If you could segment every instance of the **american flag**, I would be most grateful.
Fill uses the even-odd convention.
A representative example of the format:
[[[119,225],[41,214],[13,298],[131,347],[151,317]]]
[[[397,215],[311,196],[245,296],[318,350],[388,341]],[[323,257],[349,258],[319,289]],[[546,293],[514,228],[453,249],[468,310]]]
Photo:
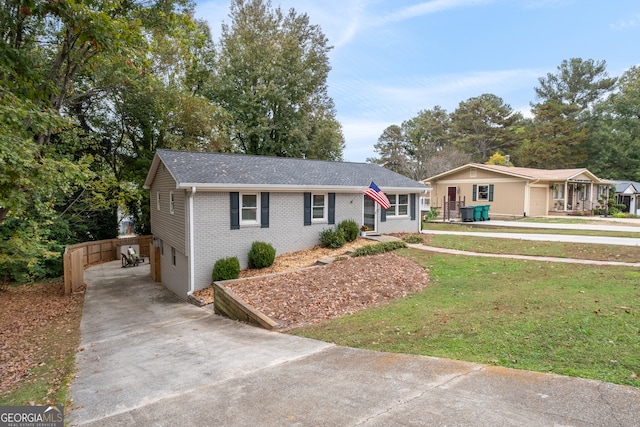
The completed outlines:
[[[387,197],[373,181],[370,185],[364,192],[364,194],[371,198],[376,202],[384,209],[388,209],[391,205]]]

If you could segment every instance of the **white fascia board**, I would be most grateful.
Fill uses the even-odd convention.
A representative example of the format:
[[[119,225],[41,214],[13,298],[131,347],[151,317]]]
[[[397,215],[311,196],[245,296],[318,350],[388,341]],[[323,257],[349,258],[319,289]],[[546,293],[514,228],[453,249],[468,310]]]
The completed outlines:
[[[290,192],[325,192],[348,193],[363,193],[369,186],[359,186],[355,187],[351,186],[315,186],[307,185],[303,186],[297,185],[277,185],[255,184],[206,184],[182,183],[177,185],[177,189],[190,189],[195,186],[198,191],[253,191]],[[386,187],[381,190],[386,193],[420,193],[432,189],[429,187],[420,188],[412,187]]]

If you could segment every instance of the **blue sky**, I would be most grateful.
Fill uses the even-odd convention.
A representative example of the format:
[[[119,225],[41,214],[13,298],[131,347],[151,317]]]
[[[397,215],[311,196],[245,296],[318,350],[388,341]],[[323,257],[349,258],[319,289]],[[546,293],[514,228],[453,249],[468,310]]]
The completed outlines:
[[[282,0],[272,0],[272,5],[286,11],[293,7],[298,14],[306,13],[312,23],[320,26],[334,48],[329,56],[332,69],[328,81],[328,90],[336,105],[337,118],[342,125],[346,143],[344,160],[360,162],[376,155],[373,146],[385,128],[416,116],[418,112],[438,105],[452,113],[461,101],[487,93],[498,95],[514,109],[529,115],[529,103],[536,100],[534,90],[539,78],[555,72],[563,60],[578,57],[584,59],[605,60],[610,76],[619,76],[631,66],[640,65],[640,1],[635,0]],[[197,0],[196,17],[209,22],[215,41],[219,38],[221,22],[229,23],[229,0]]]

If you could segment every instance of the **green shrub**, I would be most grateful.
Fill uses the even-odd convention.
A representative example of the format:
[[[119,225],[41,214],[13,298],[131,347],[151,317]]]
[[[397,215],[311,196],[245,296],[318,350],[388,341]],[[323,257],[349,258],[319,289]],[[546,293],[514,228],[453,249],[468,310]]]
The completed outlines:
[[[212,274],[212,281],[228,280],[237,279],[240,273],[240,266],[239,261],[237,257],[229,257],[225,258],[219,259],[215,262]]]
[[[275,259],[276,251],[274,247],[270,244],[265,242],[259,242],[257,241],[253,243],[248,255],[248,264],[249,268],[263,268],[268,267],[272,265]]]
[[[438,212],[437,208],[433,207],[431,207],[429,211],[424,215],[424,220],[427,221],[431,221],[435,220],[438,216]]]
[[[321,246],[329,248],[338,248],[343,246],[346,242],[344,232],[340,229],[335,230],[331,229],[325,229],[320,232],[320,238]]]
[[[362,256],[373,255],[392,251],[398,249],[407,247],[407,244],[403,241],[391,241],[387,242],[382,242],[374,244],[361,247],[353,251],[350,257],[357,257]]]
[[[347,219],[349,220],[344,220],[338,224],[337,229],[342,231],[347,242],[352,242],[356,240],[359,234],[359,228],[357,223],[353,220]]]
[[[419,244],[424,242],[422,235],[409,235],[402,237],[402,240],[407,243],[414,244]]]

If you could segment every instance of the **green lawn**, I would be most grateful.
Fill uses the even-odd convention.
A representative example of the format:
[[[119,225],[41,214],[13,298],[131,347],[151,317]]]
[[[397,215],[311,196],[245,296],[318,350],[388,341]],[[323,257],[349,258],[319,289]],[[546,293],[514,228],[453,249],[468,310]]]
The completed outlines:
[[[405,249],[398,252],[411,258],[430,271],[431,283],[421,292],[380,307],[291,332],[295,334],[353,347],[382,351],[436,356],[514,368],[576,376],[629,385],[640,386],[637,376],[640,372],[640,270],[622,267],[605,267],[433,254],[415,249]]]
[[[467,225],[464,223],[452,223],[454,224],[432,222],[423,224],[423,231],[436,230],[470,232],[514,233],[523,234],[548,234],[571,235],[602,236],[617,237],[625,237],[640,238],[640,226],[637,232],[608,231],[584,230],[556,229],[545,229],[517,227],[512,228],[500,226],[491,226],[491,221],[484,223],[472,223],[475,225]]]
[[[593,244],[588,245],[571,243],[537,241],[514,239],[506,239],[484,237],[449,235],[423,235],[424,244],[437,247],[485,253],[510,254],[582,259],[591,260],[613,261],[633,263],[640,262],[640,246],[628,246]]]

